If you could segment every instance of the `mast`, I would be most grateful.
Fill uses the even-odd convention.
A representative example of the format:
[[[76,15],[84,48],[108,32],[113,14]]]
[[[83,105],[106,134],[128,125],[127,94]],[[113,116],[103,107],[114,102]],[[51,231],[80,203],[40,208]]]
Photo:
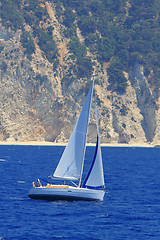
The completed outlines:
[[[80,177],[78,187],[81,187],[82,178],[84,163],[84,161],[86,149],[86,139],[85,142],[85,147],[83,152],[83,156],[81,168]],[[94,80],[94,78],[95,76],[93,75],[92,90],[90,102],[90,108],[91,106],[93,92]],[[89,116],[90,114],[90,109],[89,111]],[[88,132],[88,126],[87,128],[87,132]],[[87,133],[85,134],[87,135]]]

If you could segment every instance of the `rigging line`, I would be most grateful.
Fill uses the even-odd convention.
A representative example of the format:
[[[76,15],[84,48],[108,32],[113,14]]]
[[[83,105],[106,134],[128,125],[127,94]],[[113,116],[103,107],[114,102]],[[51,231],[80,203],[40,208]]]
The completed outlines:
[[[71,183],[77,187],[77,184],[71,180]]]
[[[76,130],[76,132],[78,132],[84,135],[88,135],[87,134],[86,132],[81,132],[83,131]]]
[[[63,173],[62,178],[65,178],[66,172],[67,174],[70,170],[70,169],[74,162],[74,159],[73,159],[69,166],[67,168],[65,172]],[[75,168],[71,170],[73,171],[71,172],[73,172],[77,169]],[[78,177],[74,177],[77,179],[78,181]],[[75,174],[74,173],[74,175],[75,175]],[[54,175],[53,174],[53,176],[54,176]]]

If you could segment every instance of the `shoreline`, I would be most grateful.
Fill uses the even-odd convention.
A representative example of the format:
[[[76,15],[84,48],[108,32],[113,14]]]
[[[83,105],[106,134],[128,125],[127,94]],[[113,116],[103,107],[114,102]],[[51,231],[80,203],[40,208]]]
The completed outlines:
[[[43,141],[28,141],[24,142],[14,141],[0,141],[0,145],[2,146],[4,145],[8,145],[31,146],[65,146],[68,144],[66,143],[58,143]],[[101,147],[156,147],[160,146],[160,144],[156,144],[142,143],[131,143],[127,144],[123,143],[101,143]],[[94,146],[97,144],[93,143],[87,143],[87,146]]]

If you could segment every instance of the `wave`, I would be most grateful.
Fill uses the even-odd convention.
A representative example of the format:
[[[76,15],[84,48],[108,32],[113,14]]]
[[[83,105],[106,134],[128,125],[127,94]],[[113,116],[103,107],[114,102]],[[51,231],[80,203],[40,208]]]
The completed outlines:
[[[16,181],[19,183],[25,183],[25,181]]]
[[[8,160],[4,159],[0,159],[0,162],[8,162]]]

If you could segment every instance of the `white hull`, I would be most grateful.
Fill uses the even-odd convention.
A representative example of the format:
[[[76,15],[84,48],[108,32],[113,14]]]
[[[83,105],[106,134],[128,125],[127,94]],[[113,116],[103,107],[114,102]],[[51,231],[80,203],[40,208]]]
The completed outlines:
[[[43,186],[39,187],[32,187],[29,192],[29,197],[33,199],[46,200],[54,201],[55,200],[65,200],[69,201],[80,200],[91,201],[98,200],[102,201],[105,193],[103,190],[95,190],[91,189],[83,188],[68,186],[56,185],[52,185],[52,187]]]

